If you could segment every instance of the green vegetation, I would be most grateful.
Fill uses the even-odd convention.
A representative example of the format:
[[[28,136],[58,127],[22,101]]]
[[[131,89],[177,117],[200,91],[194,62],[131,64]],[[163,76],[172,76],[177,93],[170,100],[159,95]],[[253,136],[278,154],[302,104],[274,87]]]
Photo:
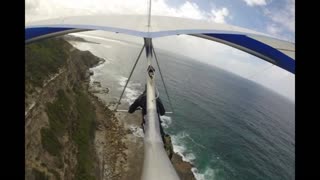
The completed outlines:
[[[63,135],[68,135],[70,137],[77,147],[77,163],[75,179],[80,180],[91,180],[95,179],[94,168],[94,153],[93,142],[95,130],[95,110],[87,94],[83,89],[80,82],[77,82],[69,88],[57,90],[57,95],[54,101],[50,102],[45,105],[45,110],[48,116],[49,122],[49,127],[41,129],[41,139],[42,147],[51,155],[56,157],[56,160],[54,168],[62,169],[64,165],[63,162],[62,153],[64,148],[60,141]],[[64,66],[69,55],[69,51],[72,46],[60,37],[55,39],[45,40],[27,45],[25,48],[25,56],[26,60],[25,67],[25,80],[26,90],[25,95],[26,97],[33,92],[35,87],[42,87],[45,80],[49,79],[51,75],[58,73],[59,69]],[[87,68],[83,66],[90,66],[98,62],[98,58],[94,57],[90,52],[83,53],[81,52],[78,57],[74,59],[82,63],[76,63],[76,70],[80,73]],[[35,170],[34,173],[37,179],[41,180],[49,178],[43,173]],[[60,179],[59,173],[53,169],[48,170],[58,179]]]
[[[64,65],[68,57],[68,52],[71,47],[67,42],[60,38],[56,38],[54,39],[50,39],[37,42],[25,46],[25,82],[27,87],[30,85],[37,87],[42,87],[44,80],[48,79],[50,75],[58,72],[59,68]]]
[[[49,169],[50,174],[51,173],[55,176],[56,180],[61,180],[60,176],[58,172],[52,169]]]
[[[49,179],[48,176],[46,176],[44,172],[39,171],[36,169],[32,169],[32,173],[34,174],[34,179],[37,180],[48,180]]]
[[[47,103],[46,110],[47,113],[49,118],[50,128],[54,134],[54,135],[58,136],[58,137],[63,135],[67,127],[68,123],[70,123],[70,113],[71,101],[66,95],[64,91],[60,89],[60,90],[57,91],[57,99],[52,103]]]
[[[57,164],[59,168],[63,168],[63,163],[61,155],[61,152],[63,148],[58,139],[60,137],[64,134],[68,126],[71,122],[70,117],[70,111],[71,101],[66,95],[64,91],[60,89],[60,90],[57,91],[57,97],[55,101],[51,103],[47,103],[46,110],[49,120],[49,128],[45,128],[41,129],[41,136],[42,144],[43,148],[49,152],[52,155],[57,157]]]
[[[48,151],[51,155],[56,156],[58,156],[59,155],[61,150],[62,150],[62,147],[59,141],[52,131],[53,130],[46,128],[42,128],[44,129],[41,129],[41,142],[44,149]]]
[[[77,157],[78,162],[75,179],[79,179],[79,180],[83,179],[88,180],[95,179],[94,175],[92,174],[94,166],[93,165],[93,152],[92,145],[94,136],[95,126],[95,112],[88,96],[82,92],[78,91],[76,97],[76,108],[79,114],[79,118],[77,122],[75,130],[72,135],[73,140],[77,144],[78,148],[78,152]]]
[[[45,128],[41,130],[42,140],[42,144],[44,148],[52,155],[58,157],[58,162],[59,168],[63,168],[59,164],[61,164],[62,160],[60,156],[62,149],[63,148],[58,139],[60,137],[66,132],[68,125],[71,125],[72,120],[69,114],[76,114],[77,119],[74,119],[72,125],[73,125],[71,135],[72,140],[74,141],[78,148],[77,161],[76,179],[84,179],[88,180],[95,179],[94,174],[92,174],[94,168],[93,151],[92,146],[94,137],[95,127],[95,111],[90,101],[89,97],[85,93],[78,89],[75,94],[72,98],[75,102],[73,112],[71,112],[71,101],[62,89],[57,92],[57,99],[53,102],[47,104],[46,112],[47,112],[49,119],[49,129]]]

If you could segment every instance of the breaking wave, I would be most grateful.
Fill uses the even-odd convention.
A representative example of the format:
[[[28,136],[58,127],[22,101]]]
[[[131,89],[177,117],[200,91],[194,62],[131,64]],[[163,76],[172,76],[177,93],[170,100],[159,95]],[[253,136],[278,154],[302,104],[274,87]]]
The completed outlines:
[[[161,120],[161,124],[163,128],[167,129],[172,122],[172,121],[171,117],[167,116],[160,116]]]
[[[139,83],[132,83],[130,82],[127,86],[126,90],[125,91],[123,100],[130,104],[132,104],[139,95],[143,93],[136,89],[139,87],[141,87],[141,84]],[[118,90],[122,91],[126,83],[128,78],[121,76],[119,76],[119,78],[118,82],[120,86],[118,89]]]

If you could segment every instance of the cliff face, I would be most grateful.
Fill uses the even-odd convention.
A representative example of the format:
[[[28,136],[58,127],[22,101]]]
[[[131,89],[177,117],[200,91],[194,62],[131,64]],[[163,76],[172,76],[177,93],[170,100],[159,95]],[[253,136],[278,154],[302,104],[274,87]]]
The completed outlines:
[[[127,123],[132,123],[138,127],[141,119],[140,114],[125,114],[125,116],[113,113],[96,97],[89,93],[89,69],[103,60],[86,51],[80,51],[74,48],[62,38],[57,38],[26,45],[25,86],[25,178],[29,180],[37,179],[90,179],[140,179],[143,157],[143,138],[133,136]],[[165,147],[181,179],[194,179],[190,164],[182,161],[181,157],[173,153],[170,136],[166,136]]]
[[[94,56],[89,52],[82,52],[75,49],[61,38],[47,40],[26,46],[26,64],[25,68],[26,72],[25,115],[25,179],[94,179],[100,174],[98,166],[99,166],[93,143],[94,143],[96,116],[94,112],[94,106],[86,90],[88,85],[86,82],[88,77],[87,72],[88,68],[98,63],[100,59]]]
[[[173,147],[171,139],[171,136],[166,134],[165,139],[164,146],[167,153],[177,173],[181,180],[195,180],[195,178],[192,172],[193,165],[188,162],[183,161],[181,156],[175,153],[174,154]]]

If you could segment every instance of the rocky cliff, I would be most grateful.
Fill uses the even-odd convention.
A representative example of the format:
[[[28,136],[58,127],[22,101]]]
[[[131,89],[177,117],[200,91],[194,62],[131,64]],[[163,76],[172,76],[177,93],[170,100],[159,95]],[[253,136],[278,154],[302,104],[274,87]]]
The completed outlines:
[[[25,178],[27,179],[97,179],[99,173],[99,165],[94,145],[94,140],[96,125],[96,121],[95,106],[86,90],[88,87],[88,77],[87,72],[88,68],[98,63],[100,59],[94,56],[89,52],[83,52],[73,48],[70,44],[60,38],[43,41],[27,45],[25,57],[26,62],[25,67],[25,85],[26,89],[25,98]]]
[[[123,122],[101,102],[89,92],[89,68],[96,65],[103,60],[86,51],[79,51],[62,38],[56,38],[35,43],[26,46],[25,83],[25,179],[123,179],[139,179],[141,171],[141,157],[143,157],[142,146],[137,146],[136,143],[142,143],[142,139],[134,143],[127,138],[132,132],[125,128]],[[168,155],[172,157],[172,161],[181,179],[194,179],[190,164],[182,161],[181,157],[173,153],[170,137],[168,135],[165,145]]]

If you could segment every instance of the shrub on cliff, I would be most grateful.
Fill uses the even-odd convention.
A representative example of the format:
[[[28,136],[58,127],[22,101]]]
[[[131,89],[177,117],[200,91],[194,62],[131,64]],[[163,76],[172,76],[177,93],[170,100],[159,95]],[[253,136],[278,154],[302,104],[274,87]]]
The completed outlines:
[[[54,39],[50,39],[44,40],[30,44],[25,46],[25,82],[27,86],[29,84],[36,87],[42,87],[44,81],[50,77],[50,75],[54,74],[58,72],[60,67],[64,65],[68,57],[68,53],[71,47],[71,45],[64,40],[60,38],[56,38]]]

